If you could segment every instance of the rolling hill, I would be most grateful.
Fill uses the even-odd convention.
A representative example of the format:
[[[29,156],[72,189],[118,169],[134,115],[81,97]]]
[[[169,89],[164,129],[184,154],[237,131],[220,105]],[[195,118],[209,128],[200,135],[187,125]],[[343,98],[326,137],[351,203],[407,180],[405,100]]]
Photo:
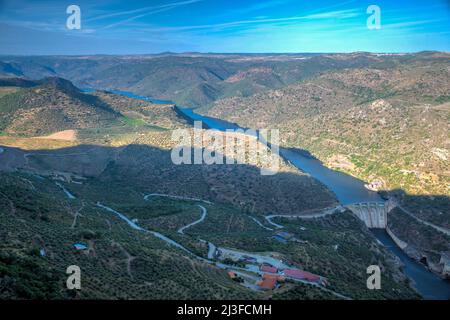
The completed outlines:
[[[450,100],[450,54],[426,52],[405,57],[402,63],[380,65],[373,67],[354,68],[328,72],[280,89],[257,94],[247,98],[235,97],[216,101],[212,107],[200,108],[208,115],[229,120],[246,127],[280,129],[282,145],[306,149],[329,167],[346,172],[368,182],[374,188],[383,192],[400,203],[415,216],[441,227],[449,228],[450,214],[450,181],[449,162],[450,142],[449,138]],[[392,221],[394,229],[399,230],[407,223],[410,227],[409,232],[402,232],[403,240],[414,244],[415,252],[411,254],[416,258],[424,255],[436,264],[439,260],[439,256],[432,258],[436,252],[443,254],[449,250],[449,237],[414,221],[411,217],[398,214]]]
[[[420,54],[384,55],[363,53],[270,55],[169,54],[136,56],[4,57],[0,81],[0,206],[2,237],[0,261],[0,291],[3,298],[96,298],[205,299],[301,298],[413,299],[418,297],[403,273],[401,264],[349,210],[336,210],[336,196],[321,183],[282,160],[279,172],[272,176],[260,176],[260,162],[235,165],[176,165],[171,161],[172,129],[189,129],[187,122],[178,115],[173,104],[155,104],[114,94],[108,88],[127,90],[198,108],[201,112],[238,123],[246,127],[280,129],[283,146],[307,149],[329,166],[362,178],[399,202],[411,215],[399,207],[389,213],[389,228],[409,244],[408,253],[438,273],[439,260],[449,249],[448,238],[412,217],[443,227],[448,227],[448,181],[449,57],[447,53],[425,52]],[[249,290],[230,278],[224,269],[203,260],[209,257],[209,243],[274,257],[297,268],[311,271],[327,280],[327,288],[287,281],[278,289],[264,293]],[[65,266],[78,263],[87,274],[86,289],[76,294],[62,289]],[[382,267],[384,291],[366,290],[366,266],[376,263]],[[270,214],[282,214],[274,219],[295,240],[284,243],[275,240],[280,230],[266,217]],[[282,216],[329,212],[336,213],[316,219],[290,219]],[[184,234],[180,229],[198,220],[201,205],[208,213]],[[242,262],[225,260],[227,268],[242,267]],[[61,140],[62,132],[74,131],[72,139]],[[78,241],[88,248],[80,252],[72,247]],[[71,81],[80,87],[103,89],[96,91],[81,91]],[[168,237],[179,245],[172,245],[163,237]]]
[[[172,129],[187,128],[186,122],[178,117],[172,105],[155,105],[146,101],[133,100],[104,91],[83,93],[66,80],[50,79],[31,83],[22,79],[3,84],[13,91],[2,96],[12,102],[1,110],[9,131],[0,136],[0,236],[0,299],[248,299],[289,298],[342,299],[343,295],[358,299],[418,298],[400,269],[400,265],[393,255],[379,244],[374,237],[357,218],[347,212],[318,221],[302,221],[301,225],[279,219],[299,241],[283,244],[273,239],[278,231],[264,219],[267,213],[293,214],[326,210],[337,205],[335,197],[324,185],[282,161],[278,174],[263,177],[260,173],[261,164],[211,165],[176,165],[171,161]],[[298,268],[307,269],[326,278],[327,288],[291,281],[283,283],[280,290],[265,292],[250,289],[231,279],[225,269],[215,262],[205,262],[210,250],[208,243],[276,257]],[[18,137],[13,129],[18,113],[36,108],[41,112],[45,110],[63,112],[71,122],[62,122],[51,113],[46,121],[37,115],[32,118],[35,128],[17,125],[24,136]],[[365,267],[374,261],[383,267],[383,282],[387,290],[366,290]],[[82,269],[82,290],[75,292],[65,288],[66,267],[74,264]],[[33,137],[34,133],[65,129],[77,128],[77,138],[73,142]],[[178,230],[198,219],[200,204],[208,211],[204,220],[183,233]],[[92,113],[101,120],[92,121],[85,116]],[[242,262],[225,262],[232,269]],[[73,246],[79,242],[87,248],[80,250]],[[252,282],[259,275],[253,272],[249,275]],[[177,242],[178,246],[171,244],[165,237]],[[128,216],[131,222],[121,221]],[[144,195],[157,195],[149,199]]]
[[[125,90],[159,99],[175,101],[178,105],[195,108],[209,105],[218,99],[236,96],[245,97],[268,90],[280,88],[327,71],[349,69],[365,66],[393,66],[412,58],[408,56],[379,56],[366,53],[344,54],[193,54],[170,54],[123,56],[47,56],[25,57],[4,56],[0,58],[3,63],[12,65],[24,77],[32,79],[40,79],[47,76],[57,76],[69,79],[80,88],[113,89]]]
[[[76,129],[100,126],[108,124],[119,120],[120,115],[99,99],[93,96],[83,93],[68,81],[58,78],[48,78],[38,82],[34,86],[21,88],[14,92],[6,95],[0,98],[0,130],[8,134],[12,134],[30,136],[43,135],[65,130],[70,129]]]
[[[436,57],[430,54],[422,54],[397,67],[358,68],[326,73],[316,77],[280,89],[258,94],[247,98],[235,97],[218,101],[210,108],[200,109],[215,117],[227,119],[247,127],[266,128],[280,128],[284,145],[308,149],[330,166],[338,167],[368,181],[381,177],[384,181],[384,188],[392,189],[399,188],[414,194],[448,194],[448,188],[448,128],[450,92],[450,78],[448,66],[450,62],[450,56]]]

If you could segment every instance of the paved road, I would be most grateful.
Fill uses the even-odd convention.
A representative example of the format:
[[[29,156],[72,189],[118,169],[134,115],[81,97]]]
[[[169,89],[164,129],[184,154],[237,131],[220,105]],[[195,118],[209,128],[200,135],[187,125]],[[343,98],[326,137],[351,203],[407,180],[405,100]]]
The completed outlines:
[[[208,241],[209,250],[207,259],[204,258],[197,255],[177,242],[157,232],[145,229],[139,226],[123,214],[111,208],[101,204],[100,202],[97,202],[97,206],[115,214],[124,221],[132,228],[139,231],[150,233],[169,244],[178,248],[203,262],[210,264],[214,264],[218,267],[223,269],[237,271],[244,271],[259,274],[257,275],[267,273],[260,271],[256,272],[248,268],[244,268],[213,261],[213,254],[216,250],[216,246],[212,243]],[[289,267],[280,260],[271,257],[248,252],[223,248],[217,248],[222,251],[230,254],[243,256],[244,255],[252,256],[260,262],[267,262],[280,268],[285,268]],[[343,299],[350,299],[350,298],[322,286],[316,283],[289,277],[285,278],[298,282],[313,285],[320,289]],[[181,231],[189,227],[202,221],[206,218],[207,212],[206,208],[199,205],[202,210],[202,217],[198,220],[180,229]],[[149,196],[163,196],[174,197],[178,199],[192,200],[192,198],[188,198],[176,196],[172,196],[163,194],[151,194],[144,197],[147,200]],[[202,243],[207,241],[199,239]],[[321,213],[320,216],[323,216],[327,214]]]
[[[180,196],[167,194],[153,193],[152,194],[148,194],[144,196],[144,200],[148,200],[151,197],[165,197],[182,200],[196,201],[201,202],[208,204],[212,204],[211,202],[206,200],[195,198]]]
[[[315,218],[319,218],[327,216],[341,211],[339,210],[343,208],[340,204],[338,206],[331,208],[324,209],[322,212],[313,214],[307,214],[285,215],[269,215],[264,217],[267,221],[267,222],[273,225],[277,228],[280,229],[285,227],[272,221],[271,219],[276,217],[289,218],[310,219]]]
[[[68,198],[72,200],[77,198],[67,190],[61,183],[57,182],[55,184],[59,187],[61,188]]]
[[[272,231],[275,229],[269,228],[263,225],[260,221],[255,218],[250,216],[250,218],[254,221],[261,227],[267,230]]]
[[[201,208],[202,212],[202,214],[201,218],[183,227],[178,230],[178,233],[183,234],[184,234],[184,230],[197,224],[200,223],[206,218],[207,212],[206,208],[200,205],[196,205]]]

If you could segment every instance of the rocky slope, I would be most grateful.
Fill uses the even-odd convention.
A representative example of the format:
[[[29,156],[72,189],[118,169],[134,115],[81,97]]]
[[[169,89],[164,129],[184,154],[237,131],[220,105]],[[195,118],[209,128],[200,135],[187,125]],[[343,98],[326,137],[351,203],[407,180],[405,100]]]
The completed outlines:
[[[388,191],[387,196],[396,197],[399,202],[417,217],[441,227],[448,228],[450,219],[450,180],[449,163],[450,142],[448,133],[450,128],[450,55],[446,53],[424,53],[411,56],[400,64],[349,69],[326,73],[284,88],[254,95],[247,98],[237,97],[219,100],[210,108],[202,109],[208,115],[229,120],[247,127],[280,129],[282,145],[306,149],[330,167],[347,172],[366,181],[371,189]],[[415,256],[430,256],[430,250],[435,253],[430,262],[437,264],[441,255],[445,255],[448,250],[449,239],[443,234],[413,220],[408,222],[408,232],[401,232],[401,238],[416,248]],[[400,216],[392,220],[394,233],[404,229],[407,217]]]
[[[406,63],[395,67],[349,69],[338,72],[330,72],[285,88],[255,95],[247,98],[238,97],[220,100],[211,108],[205,111],[210,115],[236,122],[246,126],[261,128],[280,128],[284,145],[299,147],[308,149],[330,166],[340,168],[368,181],[381,179],[383,189],[399,188],[414,194],[448,194],[449,173],[447,168],[450,160],[448,135],[450,106],[449,102],[450,96],[450,56],[438,57],[432,55],[416,56]]]

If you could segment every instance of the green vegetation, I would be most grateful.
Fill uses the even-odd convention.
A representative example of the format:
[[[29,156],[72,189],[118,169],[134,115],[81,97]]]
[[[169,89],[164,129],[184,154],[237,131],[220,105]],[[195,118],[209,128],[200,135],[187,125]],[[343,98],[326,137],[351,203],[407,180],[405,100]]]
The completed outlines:
[[[355,298],[416,298],[404,283],[393,279],[401,276],[390,262],[389,254],[376,244],[373,238],[355,217],[346,214],[321,220],[277,220],[299,239],[307,242],[283,244],[271,238],[275,231],[266,230],[257,224],[247,215],[230,206],[218,204],[210,205],[203,204],[209,212],[204,221],[186,230],[184,235],[176,233],[179,228],[198,219],[201,213],[196,202],[153,197],[146,202],[132,184],[127,187],[110,181],[106,185],[93,178],[84,181],[82,185],[71,183],[63,184],[78,199],[70,200],[50,179],[41,179],[31,175],[16,174],[1,174],[0,197],[0,227],[5,231],[0,239],[1,252],[9,258],[2,258],[5,277],[19,277],[27,289],[22,291],[21,287],[10,287],[6,297],[37,298],[72,298],[71,292],[64,289],[65,269],[68,265],[75,264],[81,267],[83,275],[82,290],[77,293],[79,298],[170,299],[249,299],[263,296],[243,287],[229,278],[225,271],[190,259],[181,251],[148,234],[131,229],[121,220],[113,214],[94,205],[98,200],[135,220],[142,227],[159,232],[180,243],[198,255],[205,256],[208,248],[197,239],[211,241],[217,245],[257,252],[278,252],[282,258],[304,269],[328,277],[329,288]],[[386,267],[384,285],[393,289],[380,292],[368,291],[365,287],[365,265],[375,261]],[[328,294],[317,289],[288,283],[274,298],[330,298]],[[30,280],[27,269],[15,258],[24,255],[34,263],[22,262],[37,272]],[[72,246],[76,241],[88,244],[88,250],[78,253]],[[41,257],[38,251],[45,248],[45,256]],[[257,220],[264,221],[261,216],[256,215]],[[332,247],[339,244],[337,251]]]
[[[417,221],[398,208],[395,208],[389,213],[388,222],[389,227],[396,236],[406,242],[412,247],[419,249],[424,253],[424,255],[429,257],[430,262],[437,264],[439,263],[440,255],[438,254],[433,255],[432,253],[436,253],[450,251],[450,237],[441,232],[437,232],[431,227]],[[416,254],[415,258],[420,259],[420,254]]]
[[[447,186],[449,181],[446,172],[449,156],[447,144],[447,121],[450,116],[449,107],[445,102],[450,93],[448,89],[450,85],[447,69],[450,57],[433,58],[431,53],[404,58],[382,58],[395,63],[394,67],[387,67],[387,60],[375,66],[360,66],[343,70],[327,72],[277,90],[258,94],[245,98],[234,97],[217,101],[212,107],[202,109],[210,115],[236,122],[246,127],[253,126],[256,120],[261,125],[280,129],[282,142],[286,146],[306,149],[328,165],[351,174],[369,182],[379,178],[384,181],[383,189],[402,189],[410,194],[449,195]],[[336,157],[344,157],[351,161],[347,166],[336,161]]]
[[[178,105],[197,108],[210,105],[218,99],[236,96],[246,97],[272,89],[278,89],[301,80],[307,79],[323,72],[369,66],[391,68],[401,62],[410,60],[408,56],[376,57],[357,53],[350,59],[344,55],[324,56],[313,56],[305,54],[291,55],[230,55],[200,54],[178,56],[170,54],[157,56],[147,59],[130,56],[105,56],[100,59],[86,56],[81,59],[77,57],[33,57],[33,61],[26,57],[11,57],[10,62],[28,78],[40,78],[46,75],[58,75],[84,87],[103,88],[124,88],[135,93],[161,99],[174,101]]]
[[[449,54],[424,53],[400,57],[382,57],[376,64],[356,65],[348,69],[327,71],[281,89],[260,93],[246,98],[234,97],[216,101],[212,107],[201,109],[209,115],[235,122],[245,127],[260,126],[280,129],[280,138],[284,146],[305,149],[309,151],[328,166],[355,176],[366,182],[377,182],[387,197],[394,197],[413,214],[422,219],[448,229],[450,200],[448,166],[450,155],[448,145],[448,122],[450,118],[449,92],[450,84],[449,68],[450,58]],[[431,248],[442,250],[438,255],[449,249],[445,246],[437,245],[443,241],[436,230],[425,230],[422,224],[408,223],[408,232],[402,232],[404,242],[415,243],[417,252],[428,255]],[[360,54],[370,60],[370,55]],[[349,60],[357,59],[354,54]]]
[[[122,213],[143,228],[161,233],[199,256],[206,257],[209,241],[218,246],[271,255],[289,264],[325,277],[329,289],[355,299],[418,299],[390,252],[381,246],[358,219],[347,212],[311,220],[275,218],[274,222],[285,226],[284,230],[294,235],[294,240],[283,244],[272,237],[278,232],[263,217],[271,213],[295,214],[337,205],[334,195],[316,180],[284,163],[274,176],[261,176],[260,165],[174,165],[170,158],[171,130],[189,127],[176,113],[172,104],[152,104],[102,91],[82,93],[68,81],[56,77],[38,81],[16,79],[0,82],[0,129],[3,144],[14,147],[2,153],[0,166],[11,173],[0,173],[0,299],[248,299],[263,298],[286,299],[333,299],[337,297],[319,288],[288,281],[272,292],[253,291],[230,279],[225,270],[201,261],[145,231],[133,229],[114,214],[97,206],[98,201]],[[412,193],[446,194],[446,140],[448,90],[447,57],[436,60],[428,54],[382,57],[360,53],[351,55],[255,57],[251,56],[163,56],[142,60],[111,56],[96,60],[53,57],[39,57],[24,66],[25,58],[13,58],[28,77],[41,78],[43,66],[86,86],[127,88],[141,94],[170,99],[187,106],[203,106],[203,111],[244,125],[280,128],[283,145],[309,150],[329,165],[369,181],[382,179],[386,189],[400,188]],[[389,220],[390,227],[400,238],[427,252],[427,259],[435,263],[440,251],[448,250],[448,240],[408,216],[393,211]],[[398,196],[402,203],[421,218],[448,227],[448,197]],[[215,204],[201,203],[209,211],[205,220],[179,233],[180,228],[200,218],[198,202],[154,197],[144,201],[144,194],[161,193],[200,198]],[[383,290],[366,290],[366,267],[372,264],[382,265]],[[76,292],[65,290],[66,267],[75,264],[82,269],[82,290]],[[34,137],[69,129],[76,130],[76,141],[56,141]],[[78,242],[86,243],[87,250],[77,251],[72,245]],[[77,198],[70,200],[56,181]]]
[[[122,120],[125,124],[132,126],[137,127],[145,126],[146,124],[146,123],[143,119],[127,117],[123,117]]]
[[[243,299],[256,298],[255,294],[230,280],[225,272],[207,265],[187,259],[181,252],[150,235],[131,229],[114,215],[98,208],[92,203],[84,203],[80,200],[67,200],[62,192],[49,179],[41,180],[32,176],[2,173],[0,189],[0,224],[2,231],[0,238],[0,291],[5,295],[1,298],[71,298],[71,292],[65,289],[66,268],[73,264],[80,266],[82,273],[82,289],[76,293],[79,298],[122,299]],[[83,252],[78,252],[71,246],[78,241],[86,242],[90,248]],[[73,227],[74,214],[79,210],[80,215]],[[39,248],[44,248],[46,254],[42,258],[39,254]]]

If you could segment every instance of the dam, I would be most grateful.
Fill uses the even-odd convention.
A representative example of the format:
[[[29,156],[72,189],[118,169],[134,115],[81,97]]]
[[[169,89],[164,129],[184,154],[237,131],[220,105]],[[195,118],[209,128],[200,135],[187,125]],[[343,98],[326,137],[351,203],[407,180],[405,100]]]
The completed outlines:
[[[356,215],[359,219],[363,221],[368,228],[386,229],[387,225],[388,212],[394,208],[394,207],[390,201],[384,202],[364,202],[346,205],[346,207]]]

